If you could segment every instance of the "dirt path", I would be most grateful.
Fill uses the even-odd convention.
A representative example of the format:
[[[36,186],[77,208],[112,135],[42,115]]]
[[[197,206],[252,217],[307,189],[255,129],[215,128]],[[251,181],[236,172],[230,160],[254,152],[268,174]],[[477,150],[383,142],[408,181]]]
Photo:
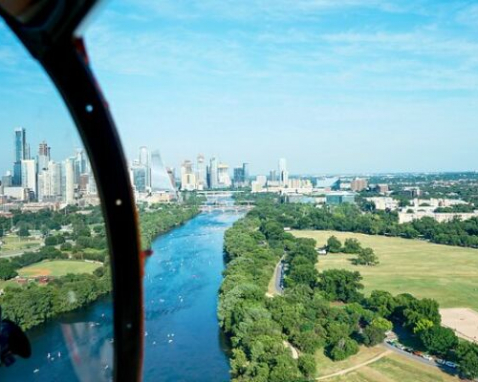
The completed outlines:
[[[292,354],[292,358],[295,360],[297,360],[299,357],[299,353],[297,349],[291,344],[287,341],[284,340],[283,342],[284,346],[290,349]]]
[[[358,369],[362,367],[370,364],[377,361],[378,360],[391,353],[391,351],[387,350],[386,351],[371,359],[367,361],[352,367],[340,371],[335,373],[324,376],[323,376],[316,378],[316,382],[317,381],[323,380],[342,375],[346,374],[350,372]]]

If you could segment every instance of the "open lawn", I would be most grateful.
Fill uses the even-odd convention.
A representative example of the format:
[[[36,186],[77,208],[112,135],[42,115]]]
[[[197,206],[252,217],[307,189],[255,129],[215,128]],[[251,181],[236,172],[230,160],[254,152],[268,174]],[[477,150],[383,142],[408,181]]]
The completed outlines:
[[[409,359],[395,353],[391,353],[371,364],[363,366],[358,369],[344,375],[325,379],[325,381],[336,382],[407,382],[411,381],[430,382],[457,382],[461,379],[450,375],[433,366],[428,366],[423,364]]]
[[[294,236],[301,237],[314,238],[319,246],[323,246],[331,235],[335,235],[342,243],[347,238],[355,238],[359,240],[363,247],[371,247],[379,258],[380,264],[374,267],[362,266],[355,266],[350,261],[356,255],[336,254],[330,254],[326,256],[320,256],[317,267],[319,271],[335,268],[359,271],[362,275],[366,294],[375,289],[386,290],[393,294],[404,293],[410,293],[419,298],[432,298],[438,301],[441,308],[466,307],[478,310],[478,249],[438,245],[419,240],[410,240],[399,238],[330,231],[293,231]]]
[[[100,266],[100,264],[81,261],[63,260],[57,260],[53,261],[45,261],[23,268],[18,271],[19,275],[25,277],[52,276],[63,276],[69,273],[91,273]]]
[[[22,238],[15,235],[10,235],[12,236],[7,236],[0,238],[0,240],[3,244],[0,247],[0,258],[3,254],[7,254],[18,251],[34,250],[41,246],[43,242],[41,239],[29,238],[31,237]]]
[[[350,357],[342,361],[338,361],[334,362],[324,354],[323,349],[317,351],[315,355],[317,368],[317,377],[325,376],[339,372],[343,370],[351,368],[371,360],[387,351],[384,347],[378,346],[373,347],[369,348],[361,345],[360,350],[357,354]]]

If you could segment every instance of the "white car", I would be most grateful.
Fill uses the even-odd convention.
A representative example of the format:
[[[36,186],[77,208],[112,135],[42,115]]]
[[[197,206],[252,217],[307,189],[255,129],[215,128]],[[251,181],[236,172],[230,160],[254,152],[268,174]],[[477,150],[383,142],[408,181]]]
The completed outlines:
[[[422,354],[422,358],[423,358],[429,361],[433,361],[433,359],[430,355],[426,354]]]
[[[445,364],[447,366],[451,368],[456,368],[458,365],[450,361],[446,361]]]

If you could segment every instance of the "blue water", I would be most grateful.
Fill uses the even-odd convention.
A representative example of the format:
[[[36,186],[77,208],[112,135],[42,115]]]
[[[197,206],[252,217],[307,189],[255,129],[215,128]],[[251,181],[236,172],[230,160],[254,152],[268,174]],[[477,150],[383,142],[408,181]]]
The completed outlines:
[[[228,381],[229,364],[218,326],[216,313],[218,292],[224,267],[222,252],[224,231],[241,216],[234,213],[213,213],[200,215],[179,228],[156,239],[152,246],[154,253],[146,265],[145,280],[145,342],[144,381],[172,382],[191,381],[203,382]],[[112,339],[111,298],[106,298],[83,310],[66,315],[58,320],[34,329],[28,333],[33,347],[33,357],[27,360],[19,360],[13,367],[0,369],[0,381],[75,381],[79,380],[106,381],[111,379]]]

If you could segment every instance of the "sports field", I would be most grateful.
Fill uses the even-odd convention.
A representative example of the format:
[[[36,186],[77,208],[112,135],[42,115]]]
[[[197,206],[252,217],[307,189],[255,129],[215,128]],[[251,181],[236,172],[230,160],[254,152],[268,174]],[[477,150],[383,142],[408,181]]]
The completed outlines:
[[[338,382],[407,382],[411,381],[430,382],[457,382],[461,379],[448,374],[433,366],[429,366],[415,361],[412,361],[405,357],[394,353],[390,353],[376,361],[367,365],[362,366],[346,374],[326,379],[323,381]]]
[[[21,268],[18,272],[20,276],[27,277],[50,276],[63,276],[69,273],[91,273],[100,266],[100,264],[81,261],[63,260],[56,260],[54,261],[44,261],[27,267]]]
[[[342,243],[347,238],[355,238],[359,240],[363,247],[372,247],[379,259],[380,264],[374,267],[352,265],[351,260],[356,256],[343,254],[330,254],[326,256],[319,256],[318,271],[335,268],[359,271],[362,275],[366,294],[375,289],[386,290],[393,294],[404,293],[410,293],[419,298],[432,298],[438,301],[441,308],[466,307],[478,311],[478,250],[474,249],[433,244],[419,240],[410,240],[399,238],[330,231],[292,231],[298,237],[314,238],[319,246],[323,246],[331,235],[335,235]]]
[[[0,238],[2,245],[0,245],[0,258],[4,253],[7,254],[12,253],[17,251],[21,251],[34,250],[40,247],[42,243],[41,239],[32,238],[28,237],[24,238],[12,235]]]

